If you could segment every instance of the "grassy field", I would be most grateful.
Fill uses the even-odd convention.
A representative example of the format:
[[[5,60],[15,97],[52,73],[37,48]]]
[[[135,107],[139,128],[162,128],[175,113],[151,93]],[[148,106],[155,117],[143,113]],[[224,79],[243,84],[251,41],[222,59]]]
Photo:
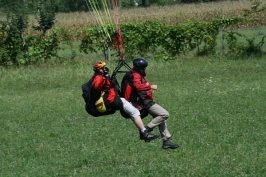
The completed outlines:
[[[92,73],[92,64],[95,60],[88,62],[62,66],[47,66],[6,70],[0,69],[0,127],[0,177],[35,176],[79,176],[111,176],[115,177],[166,176],[264,176],[266,172],[266,121],[265,117],[266,95],[266,58],[259,59],[241,60],[237,61],[213,58],[185,58],[165,63],[149,59],[150,64],[147,71],[150,82],[158,84],[159,89],[154,94],[157,102],[169,110],[171,115],[168,121],[168,127],[173,136],[173,141],[180,144],[180,148],[173,150],[162,150],[162,141],[158,139],[150,143],[145,143],[139,140],[138,131],[130,120],[125,119],[118,113],[111,116],[92,118],[86,114],[81,96],[81,85],[89,79]],[[111,60],[108,64],[111,70],[115,68],[116,62]],[[146,117],[143,122],[148,123],[150,117]],[[118,79],[122,78],[120,73]],[[154,131],[158,133],[157,127]]]
[[[81,85],[87,81],[92,75],[92,64],[104,55],[99,53],[94,55],[78,54],[76,61],[62,65],[45,65],[8,69],[0,68],[0,173],[0,177],[33,177],[38,176],[73,177],[99,177],[104,176],[120,177],[169,176],[174,177],[193,176],[223,176],[227,177],[244,176],[257,177],[264,176],[266,172],[266,110],[266,57],[237,60],[231,60],[221,57],[196,58],[190,55],[184,56],[178,56],[176,60],[167,62],[157,61],[148,58],[149,64],[147,71],[150,82],[158,85],[158,90],[154,91],[155,101],[167,109],[170,113],[168,127],[173,136],[172,140],[181,146],[174,150],[162,150],[162,141],[158,139],[150,143],[145,143],[139,140],[138,131],[131,121],[123,118],[118,111],[115,115],[96,118],[87,115],[81,95]],[[56,25],[64,24],[69,29],[84,29],[90,24],[85,17],[87,13],[80,13],[76,19],[74,14],[57,14],[63,18]],[[198,10],[198,15],[193,17],[212,17],[209,12],[204,12],[200,5],[182,6],[183,12],[179,17],[185,19]],[[251,31],[241,28],[241,32],[251,37],[255,34],[265,35],[264,28],[256,28]],[[225,10],[238,6],[242,10],[248,0],[227,2]],[[140,14],[133,10],[131,11],[121,11],[122,20],[133,20],[134,14]],[[168,12],[169,19],[176,10],[153,7],[157,13]],[[107,64],[112,71],[117,65],[115,60],[110,60]],[[71,54],[70,50],[59,51],[61,56],[67,56]],[[211,3],[209,9],[223,7]],[[77,40],[74,44],[76,52],[79,43]],[[146,117],[143,122],[148,123],[151,117]],[[217,48],[221,48],[221,42],[218,38],[218,44]],[[220,10],[213,10],[213,12],[220,14]],[[121,80],[122,74],[118,74],[118,80]],[[144,19],[155,15],[145,15]],[[142,20],[139,16],[134,20]],[[230,12],[240,12],[235,9]],[[157,127],[153,132],[158,133]]]

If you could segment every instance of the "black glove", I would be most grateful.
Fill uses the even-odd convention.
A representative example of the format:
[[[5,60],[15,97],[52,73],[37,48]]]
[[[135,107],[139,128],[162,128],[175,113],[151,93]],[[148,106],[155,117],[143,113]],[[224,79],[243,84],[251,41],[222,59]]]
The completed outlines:
[[[104,77],[108,79],[112,78],[111,77],[109,73],[109,68],[107,67],[105,67],[103,68],[104,72]]]

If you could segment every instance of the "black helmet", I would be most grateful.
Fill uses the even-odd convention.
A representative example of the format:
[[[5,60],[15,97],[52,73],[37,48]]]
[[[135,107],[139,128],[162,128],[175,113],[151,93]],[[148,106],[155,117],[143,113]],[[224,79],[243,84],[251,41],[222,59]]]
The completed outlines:
[[[148,65],[148,62],[143,58],[137,58],[133,59],[133,64],[134,68],[138,69],[139,70],[145,69]]]

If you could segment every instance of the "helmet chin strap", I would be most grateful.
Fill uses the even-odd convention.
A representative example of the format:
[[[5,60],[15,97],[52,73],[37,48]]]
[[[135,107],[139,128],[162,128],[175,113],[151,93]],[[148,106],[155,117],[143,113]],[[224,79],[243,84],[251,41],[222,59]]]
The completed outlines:
[[[140,69],[134,66],[135,67],[133,67],[135,71],[139,72],[140,75],[144,77],[146,76],[145,69]]]
[[[104,73],[104,71],[96,70],[95,69],[95,73],[98,73],[103,75]]]
[[[141,75],[141,76],[145,77],[146,75],[146,74],[144,69],[140,69],[139,72]]]

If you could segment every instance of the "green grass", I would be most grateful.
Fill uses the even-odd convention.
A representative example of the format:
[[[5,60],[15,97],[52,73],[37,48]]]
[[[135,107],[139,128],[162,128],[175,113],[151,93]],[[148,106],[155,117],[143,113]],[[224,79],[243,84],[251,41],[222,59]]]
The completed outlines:
[[[49,66],[13,69],[0,69],[0,92],[0,147],[0,176],[6,177],[13,176],[112,176],[130,177],[149,176],[237,176],[263,176],[266,172],[266,121],[265,117],[266,95],[266,57],[259,59],[241,60],[237,61],[213,58],[186,58],[168,62],[156,62],[149,59],[149,66],[147,71],[150,82],[158,84],[159,89],[154,94],[157,102],[170,112],[168,127],[173,136],[173,141],[180,144],[180,148],[173,150],[162,150],[162,140],[156,140],[150,143],[145,143],[139,140],[137,130],[131,121],[123,118],[119,113],[109,116],[94,118],[87,115],[81,95],[81,85],[89,79],[92,73],[92,65],[94,61],[62,66]],[[111,60],[108,64],[112,71],[117,64]],[[145,124],[149,122],[150,116],[144,119]],[[157,127],[154,132],[158,133]],[[118,79],[122,78],[120,73]]]

